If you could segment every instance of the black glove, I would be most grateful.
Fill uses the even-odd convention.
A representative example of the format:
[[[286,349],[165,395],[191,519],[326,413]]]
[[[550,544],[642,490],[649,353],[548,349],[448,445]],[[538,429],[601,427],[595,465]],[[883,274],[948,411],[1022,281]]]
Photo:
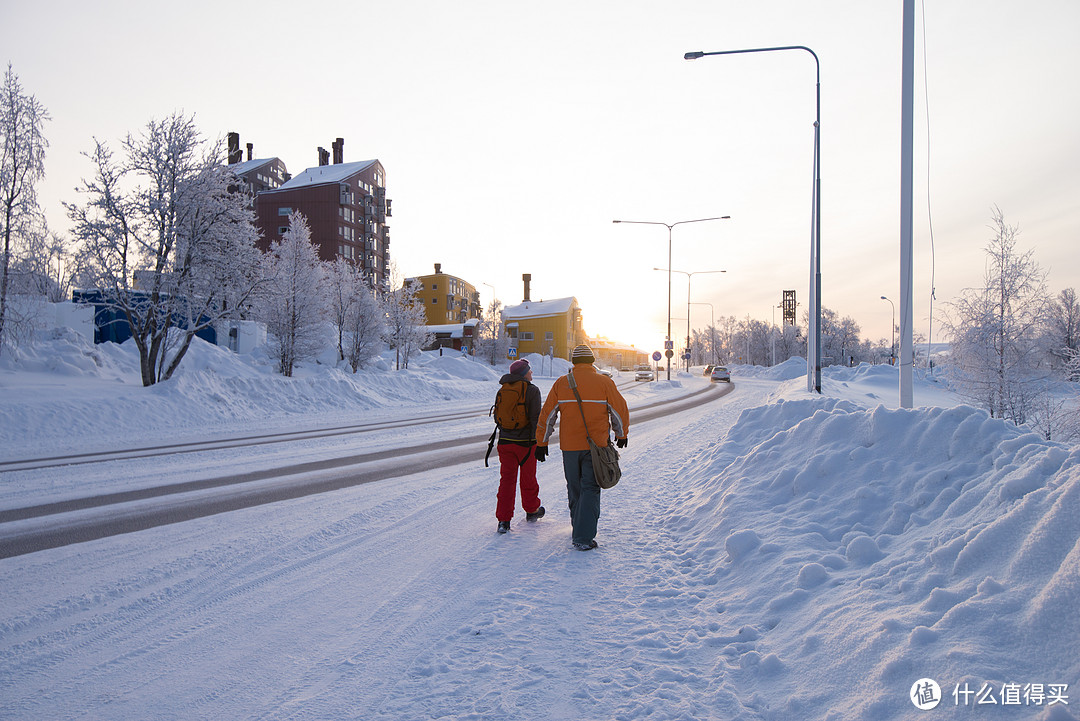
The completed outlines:
[[[535,448],[535,457],[538,462],[545,462],[548,452],[548,448],[545,446],[541,446],[537,445]]]
[[[616,444],[617,448],[626,448],[628,444],[628,438],[616,438]]]

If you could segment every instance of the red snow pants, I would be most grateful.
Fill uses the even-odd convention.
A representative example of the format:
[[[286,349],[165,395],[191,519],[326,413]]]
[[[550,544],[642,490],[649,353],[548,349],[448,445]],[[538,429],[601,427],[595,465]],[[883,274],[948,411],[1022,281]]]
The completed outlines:
[[[521,501],[522,508],[528,513],[536,512],[541,504],[539,496],[539,487],[536,475],[537,463],[533,446],[526,446],[513,443],[500,443],[497,448],[500,461],[500,482],[497,498],[496,516],[498,521],[510,521],[514,514],[518,482],[520,473]]]

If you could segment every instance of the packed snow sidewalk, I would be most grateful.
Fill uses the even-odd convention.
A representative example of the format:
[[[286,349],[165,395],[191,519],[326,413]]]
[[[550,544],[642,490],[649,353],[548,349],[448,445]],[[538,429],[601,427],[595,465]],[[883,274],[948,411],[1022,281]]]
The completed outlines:
[[[805,365],[793,360],[770,370],[733,368],[734,394],[673,419],[632,427],[623,483],[604,495],[598,552],[572,551],[557,453],[539,469],[547,517],[530,525],[519,515],[506,537],[494,534],[494,471],[468,466],[0,561],[0,718],[707,719],[928,719],[908,698],[915,682],[932,678],[940,687],[939,716],[984,715],[995,718],[1075,719],[1080,687],[1080,450],[1055,444],[957,403],[931,383],[919,382],[914,411],[890,408],[896,375],[890,367],[826,373],[823,398],[805,393]],[[494,381],[467,378],[445,359],[407,374],[410,380],[446,373],[446,403],[482,402]],[[202,408],[199,383],[160,389],[168,404]],[[103,412],[118,423],[137,424],[130,404]],[[258,417],[263,380],[256,375],[246,417]],[[237,399],[242,372],[216,369]],[[634,387],[634,394],[681,392],[662,383]],[[415,391],[417,408],[433,402],[428,388]],[[12,406],[32,425],[29,399]],[[33,440],[8,429],[3,443]],[[677,383],[685,388],[705,380],[681,375]],[[21,370],[3,378],[5,393]]]

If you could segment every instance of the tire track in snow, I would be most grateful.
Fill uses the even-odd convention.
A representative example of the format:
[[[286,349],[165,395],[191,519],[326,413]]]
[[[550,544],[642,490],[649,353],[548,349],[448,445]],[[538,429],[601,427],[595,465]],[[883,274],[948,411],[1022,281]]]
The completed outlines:
[[[123,533],[127,533],[269,503],[339,490],[375,481],[415,474],[478,460],[490,433],[415,446],[321,460],[261,471],[72,500],[43,506],[0,511],[0,559]],[[721,388],[710,386],[678,399],[650,404],[631,412],[632,425],[646,423],[722,396],[734,389],[733,383]]]

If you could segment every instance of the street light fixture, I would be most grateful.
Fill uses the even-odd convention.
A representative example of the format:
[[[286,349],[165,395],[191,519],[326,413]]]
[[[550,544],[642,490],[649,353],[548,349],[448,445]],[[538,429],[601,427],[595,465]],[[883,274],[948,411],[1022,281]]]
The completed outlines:
[[[693,274],[726,273],[726,270],[700,271],[696,271],[690,272],[672,269],[656,268],[655,266],[652,270],[661,271],[669,271],[669,277],[672,272],[687,275],[688,279],[687,312],[687,321],[686,352],[687,356],[689,355],[690,345],[690,308],[691,304],[690,281]],[[689,372],[689,356],[686,359],[686,371]]]
[[[715,333],[715,309],[713,304],[708,302],[695,302],[690,305],[709,305],[711,313],[710,329]],[[717,356],[715,350],[715,336],[710,336],[711,345],[713,346],[713,351],[714,363],[717,362]]]
[[[885,296],[881,296],[881,299],[889,302],[892,307],[892,326],[891,324],[892,337],[890,350],[891,354],[891,365],[895,362],[896,357],[895,334],[895,314],[896,312],[895,303],[890,299]]]
[[[809,341],[812,346],[808,353],[808,391],[821,393],[821,308],[820,295],[821,289],[820,256],[821,187],[820,174],[820,126],[821,122],[820,65],[818,57],[814,51],[805,46],[797,45],[710,52],[697,51],[684,53],[684,59],[692,60],[707,56],[741,54],[793,50],[807,51],[814,59],[816,70],[816,113],[813,156],[814,170],[814,181],[812,197],[811,250],[811,273],[810,294],[811,298],[810,319],[811,328]],[[813,356],[813,370],[811,375],[809,356]]]
[[[670,269],[672,257],[672,229],[677,225],[717,220],[730,219],[729,215],[716,217],[681,221],[670,224],[656,221],[641,221],[613,220],[612,223],[644,224],[651,225],[661,225],[667,227],[669,234],[669,261],[668,266]],[[668,294],[667,331],[666,344],[671,344],[673,347],[671,332],[671,274],[669,270],[668,277]],[[667,380],[671,380],[671,358],[673,354],[667,356],[667,351],[671,351],[671,348],[667,348],[665,354],[668,358],[667,371]]]

